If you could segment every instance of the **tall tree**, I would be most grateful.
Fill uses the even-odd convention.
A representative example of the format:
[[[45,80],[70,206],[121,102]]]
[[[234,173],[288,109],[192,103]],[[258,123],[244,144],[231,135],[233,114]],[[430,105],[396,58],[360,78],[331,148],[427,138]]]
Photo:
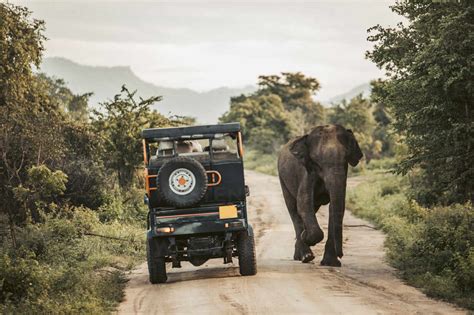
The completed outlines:
[[[473,185],[474,171],[474,152],[473,148],[474,134],[473,109],[474,89],[472,52],[474,51],[474,2],[461,0],[459,1],[400,1],[391,7],[394,12],[406,18],[409,23],[400,23],[395,27],[383,27],[378,25],[371,28],[368,40],[376,45],[366,56],[387,72],[388,79],[380,91],[380,98],[391,110],[395,119],[394,126],[397,132],[404,136],[408,150],[408,154],[399,166],[398,171],[404,173],[414,168],[424,169],[427,177],[423,184],[432,192],[430,200],[424,200],[425,203],[465,201],[474,199]]]
[[[91,207],[97,207],[101,201],[102,182],[100,178],[101,171],[96,156],[97,146],[90,128],[85,124],[87,109],[87,98],[89,94],[75,95],[64,85],[64,81],[49,78],[44,75],[34,73],[33,68],[40,64],[44,37],[44,25],[42,21],[31,19],[29,11],[25,8],[7,4],[0,4],[0,184],[0,212],[7,213],[12,225],[24,222],[28,214],[19,206],[14,194],[15,189],[25,185],[29,177],[27,171],[33,167],[44,165],[53,170],[62,169],[71,179],[67,184],[66,196],[75,204],[85,204]]]
[[[313,100],[313,96],[319,89],[319,83],[316,78],[307,77],[301,73],[285,73],[281,75],[259,76],[259,90],[249,95],[242,95],[231,98],[230,110],[220,118],[220,122],[240,121],[244,129],[244,135],[249,144],[259,151],[266,153],[272,153],[278,150],[280,146],[296,135],[302,135],[324,121],[324,109],[321,104]]]
[[[294,118],[299,120],[298,124],[301,134],[308,132],[317,125],[323,123],[325,119],[324,109],[322,105],[314,100],[313,97],[320,89],[320,84],[316,78],[308,77],[300,72],[293,73],[283,72],[281,75],[259,76],[259,88],[258,95],[264,95],[271,94],[278,95],[281,99],[285,110],[293,114]]]
[[[390,110],[385,103],[383,98],[384,94],[384,81],[380,80],[371,81],[371,91],[370,100],[372,104],[373,108],[373,116],[375,120],[376,124],[375,130],[373,132],[373,137],[375,141],[379,141],[382,145],[381,149],[381,153],[385,156],[393,156],[395,152],[396,140],[396,136],[392,131],[391,125],[393,122],[393,118]]]
[[[341,125],[353,131],[357,139],[367,161],[368,163],[372,158],[373,156],[378,154],[381,148],[379,148],[374,142],[373,135],[376,125],[372,112],[372,106],[371,102],[360,94],[353,98],[348,103],[345,99],[341,103],[330,109],[328,117],[329,122]]]
[[[43,42],[45,38],[43,34],[44,29],[44,22],[40,20],[32,19],[27,8],[10,4],[0,3],[0,106],[13,106],[26,100],[31,90],[29,83],[33,75],[32,70],[33,65],[38,67],[41,61],[42,52],[44,51]]]
[[[58,135],[60,124],[55,124],[63,120],[62,114],[58,109],[56,104],[49,101],[42,84],[33,73],[32,68],[39,65],[43,49],[43,40],[44,22],[30,18],[30,13],[26,8],[2,3],[0,7],[0,150],[0,194],[2,198],[0,205],[0,211],[9,213],[10,223],[21,221],[25,214],[19,212],[13,193],[13,188],[22,184],[26,177],[26,168],[31,165],[43,163],[54,159],[61,155],[61,141]]]
[[[101,136],[103,143],[102,159],[107,167],[116,172],[121,187],[128,188],[133,182],[136,169],[142,165],[143,157],[137,152],[141,152],[141,138],[140,134],[143,128],[152,127],[163,127],[175,124],[179,124],[180,120],[174,121],[167,118],[157,112],[150,109],[151,105],[161,100],[160,96],[137,100],[135,98],[135,92],[131,92],[124,86],[122,86],[121,94],[115,95],[114,99],[101,104],[104,109],[94,111],[95,116],[92,123],[95,127],[97,133]]]
[[[265,153],[272,153],[279,149],[280,146],[291,138],[296,133],[296,124],[291,121],[289,113],[285,110],[280,97],[274,94],[266,95],[240,96],[231,99],[230,110],[220,118],[220,122],[227,122],[238,121],[241,123],[244,137],[253,148]]]
[[[74,120],[85,122],[88,120],[89,112],[88,105],[89,99],[94,93],[75,94],[67,87],[65,81],[62,79],[52,78],[42,73],[37,75],[38,80],[42,82],[51,99],[54,99],[60,109],[67,113],[70,118]]]

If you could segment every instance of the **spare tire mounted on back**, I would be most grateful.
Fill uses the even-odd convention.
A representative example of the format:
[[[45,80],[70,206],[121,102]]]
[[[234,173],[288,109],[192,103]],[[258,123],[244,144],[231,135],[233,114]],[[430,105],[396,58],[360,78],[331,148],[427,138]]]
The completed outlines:
[[[207,176],[204,167],[196,160],[186,157],[176,157],[164,163],[161,167],[157,175],[157,188],[158,196],[166,201],[169,205],[182,208],[183,207],[193,206],[201,200],[206,192],[207,188]]]

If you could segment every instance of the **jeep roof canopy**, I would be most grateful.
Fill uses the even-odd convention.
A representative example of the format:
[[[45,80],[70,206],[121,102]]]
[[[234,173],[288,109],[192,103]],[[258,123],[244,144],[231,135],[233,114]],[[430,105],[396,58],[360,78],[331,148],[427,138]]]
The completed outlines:
[[[156,128],[144,129],[142,132],[142,138],[147,139],[165,140],[186,139],[213,138],[215,134],[234,133],[241,131],[240,123],[223,123],[225,124],[208,125],[192,126],[184,127],[162,128]]]

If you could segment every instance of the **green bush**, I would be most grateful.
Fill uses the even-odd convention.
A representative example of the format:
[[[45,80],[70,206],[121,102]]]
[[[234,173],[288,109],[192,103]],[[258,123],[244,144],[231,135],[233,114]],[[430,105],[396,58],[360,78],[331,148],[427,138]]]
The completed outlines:
[[[79,313],[98,314],[111,312],[122,296],[125,283],[123,271],[130,269],[144,257],[143,244],[144,230],[140,227],[117,222],[101,223],[97,213],[86,208],[69,207],[55,213],[44,214],[45,218],[41,223],[29,224],[17,229],[17,242],[15,247],[10,243],[3,243],[0,258],[0,313],[56,314]]]
[[[359,164],[355,167],[349,167],[348,170],[348,177],[351,177],[365,174],[366,172],[366,164],[365,160],[363,160],[359,162]]]
[[[396,164],[396,162],[394,158],[385,158],[381,159],[372,159],[368,165],[366,166],[368,170],[388,170],[393,169]]]
[[[369,164],[365,159],[361,160],[359,164],[355,167],[349,167],[348,173],[350,177],[360,175],[370,175],[376,173],[387,172],[394,168],[395,162],[395,158],[383,158],[379,159],[371,159]]]
[[[106,197],[103,204],[98,208],[99,217],[101,222],[114,222],[112,221],[128,222],[138,224],[146,224],[148,209],[143,200],[144,193],[143,189],[132,187],[128,189],[123,189],[118,186],[115,186]]]
[[[372,180],[357,186],[355,190],[349,191],[347,197],[348,206],[354,214],[365,218],[375,223],[379,228],[384,226],[383,221],[388,218],[399,215],[408,205],[408,202],[404,196],[400,193],[387,194],[388,187],[391,187],[391,191],[400,191],[401,188],[395,188],[399,184],[388,181],[382,182],[382,178],[388,178],[393,177],[389,174],[372,174],[371,175]],[[384,192],[385,196],[381,197]]]
[[[474,244],[474,210],[471,204],[465,205],[455,205],[448,207],[436,207],[427,211],[424,219],[418,222],[414,239],[403,248],[396,246],[390,246],[390,257],[395,266],[402,270],[406,278],[411,280],[416,286],[422,286],[428,294],[435,297],[448,299],[470,308],[474,308],[474,265],[472,244]]]
[[[387,249],[387,258],[390,263],[401,271],[401,275],[411,284],[420,288],[430,296],[450,301],[474,310],[474,251],[472,245],[474,241],[474,210],[472,204],[461,205],[457,204],[443,207],[425,208],[406,197],[407,180],[390,174],[372,174],[370,179],[365,183],[361,184],[348,194],[348,207],[355,214],[373,222],[387,234],[385,245]]]
[[[396,194],[400,192],[400,187],[392,182],[388,182],[390,183],[386,183],[381,186],[381,194],[382,198],[384,196]]]
[[[62,169],[68,176],[67,190],[64,192],[71,204],[78,206],[82,205],[92,209],[96,209],[103,204],[107,194],[107,180],[104,169],[93,161],[87,159],[79,158],[74,160],[70,160],[65,163]]]

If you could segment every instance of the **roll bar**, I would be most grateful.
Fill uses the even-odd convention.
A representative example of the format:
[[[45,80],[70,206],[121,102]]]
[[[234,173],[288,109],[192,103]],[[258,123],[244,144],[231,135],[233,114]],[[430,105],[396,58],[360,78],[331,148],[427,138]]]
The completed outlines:
[[[144,129],[142,132],[142,138],[150,141],[157,140],[195,139],[212,138],[217,134],[237,133],[241,130],[240,123],[236,122],[234,123],[230,123],[211,125],[190,126],[186,127],[160,128],[154,128]]]

